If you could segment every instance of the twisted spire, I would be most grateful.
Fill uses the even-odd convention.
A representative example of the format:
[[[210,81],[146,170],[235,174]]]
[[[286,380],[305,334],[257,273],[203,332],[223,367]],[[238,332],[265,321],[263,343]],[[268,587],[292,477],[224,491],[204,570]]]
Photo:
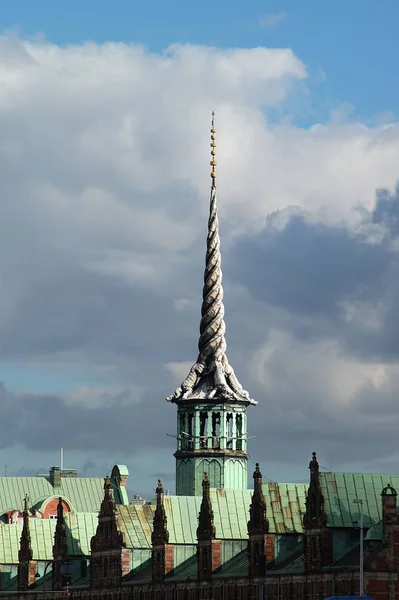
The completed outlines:
[[[212,168],[211,177],[210,211],[209,216],[203,291],[203,298],[201,311],[200,334],[198,346],[199,352],[197,360],[190,370],[189,374],[182,384],[167,400],[171,402],[191,397],[197,393],[202,397],[213,398],[218,394],[227,400],[241,401],[250,404],[256,404],[243,389],[227,359],[226,350],[224,311],[220,245],[217,204],[216,181],[216,130],[214,124],[214,113],[212,113],[211,138],[211,159],[210,164]]]
[[[222,278],[219,230],[218,223],[215,167],[217,163],[215,159],[216,151],[216,131],[214,127],[214,115],[213,113],[211,133],[211,151],[212,159],[210,163],[212,167],[211,176],[212,180],[208,226],[206,257],[204,277],[203,298],[201,313],[200,336],[198,345],[199,353],[197,362],[206,364],[204,365],[212,368],[212,363],[219,363],[223,366],[227,366],[225,331]]]

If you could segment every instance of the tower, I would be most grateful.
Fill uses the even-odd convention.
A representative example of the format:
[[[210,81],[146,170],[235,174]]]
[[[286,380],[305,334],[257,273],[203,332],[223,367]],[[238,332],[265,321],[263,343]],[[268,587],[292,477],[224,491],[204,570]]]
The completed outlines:
[[[198,346],[199,352],[197,360],[184,381],[167,400],[177,405],[176,494],[181,495],[201,495],[203,472],[208,473],[210,487],[238,489],[247,489],[247,406],[256,403],[242,387],[238,381],[227,359],[226,347],[220,245],[218,224],[215,161],[216,151],[216,131],[214,127],[214,115],[212,115],[211,142],[212,167],[210,203],[199,342]]]

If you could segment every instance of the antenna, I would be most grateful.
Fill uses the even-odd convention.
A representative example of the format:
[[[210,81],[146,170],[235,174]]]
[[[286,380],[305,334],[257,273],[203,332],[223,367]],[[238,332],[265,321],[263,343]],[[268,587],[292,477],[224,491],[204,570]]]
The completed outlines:
[[[60,469],[61,473],[63,471],[64,455],[64,449],[65,448],[61,447],[60,452]]]

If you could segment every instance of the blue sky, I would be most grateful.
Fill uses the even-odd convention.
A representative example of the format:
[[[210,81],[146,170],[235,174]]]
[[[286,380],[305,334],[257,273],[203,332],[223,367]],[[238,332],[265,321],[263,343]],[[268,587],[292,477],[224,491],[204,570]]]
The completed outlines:
[[[367,120],[394,113],[399,103],[399,85],[397,75],[399,4],[394,0],[337,0],[333,2],[316,0],[254,1],[222,0],[218,2],[206,0],[196,3],[183,0],[164,1],[100,0],[15,0],[3,4],[0,17],[0,29],[17,29],[23,37],[43,33],[49,41],[63,45],[91,40],[102,43],[109,40],[144,44],[152,51],[159,51],[176,42],[211,45],[222,47],[290,47],[307,65],[311,78],[307,83],[312,89],[313,99],[309,114],[296,115],[300,124],[307,125],[315,120],[326,120],[331,109],[344,104],[352,105],[356,114]]]
[[[311,451],[317,450],[321,463],[332,469],[347,468],[348,452],[356,469],[392,471],[397,452],[399,365],[399,264],[395,250],[399,236],[399,194],[394,192],[399,176],[399,88],[397,74],[399,4],[394,0],[298,1],[244,2],[148,2],[88,0],[4,1],[0,17],[0,93],[0,286],[0,406],[2,413],[0,464],[10,464],[9,473],[33,471],[53,461],[62,444],[81,474],[107,473],[110,458],[132,468],[137,493],[146,494],[160,475],[170,488],[174,487],[173,440],[176,412],[164,399],[182,382],[196,357],[209,193],[209,120],[215,108],[218,133],[218,185],[229,360],[243,385],[260,404],[250,411],[251,455],[270,479],[305,479]],[[197,44],[162,53],[174,43]],[[373,446],[362,432],[373,427]],[[328,419],[328,433],[318,425]]]

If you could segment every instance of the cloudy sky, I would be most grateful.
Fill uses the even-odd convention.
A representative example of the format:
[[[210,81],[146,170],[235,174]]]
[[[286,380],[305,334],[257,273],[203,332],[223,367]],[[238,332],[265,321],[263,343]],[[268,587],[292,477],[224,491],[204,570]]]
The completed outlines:
[[[249,408],[251,466],[258,459],[265,476],[273,480],[305,480],[310,453],[316,449],[322,465],[329,469],[398,472],[399,369],[399,124],[395,113],[399,100],[399,87],[393,76],[398,45],[394,24],[399,10],[394,0],[337,2],[321,9],[317,0],[268,3],[253,1],[244,13],[241,2],[201,3],[196,9],[181,2],[148,2],[134,8],[132,2],[21,1],[7,5],[1,17],[0,60],[0,379],[0,473],[7,464],[9,474],[34,473],[59,463],[59,446],[65,446],[65,463],[86,475],[105,475],[115,463],[128,464],[131,492],[149,496],[159,475],[174,490],[174,458],[175,407],[164,402],[196,358],[209,193],[209,124],[211,111],[216,110],[218,137],[218,182],[229,359],[243,385],[260,404]]]

